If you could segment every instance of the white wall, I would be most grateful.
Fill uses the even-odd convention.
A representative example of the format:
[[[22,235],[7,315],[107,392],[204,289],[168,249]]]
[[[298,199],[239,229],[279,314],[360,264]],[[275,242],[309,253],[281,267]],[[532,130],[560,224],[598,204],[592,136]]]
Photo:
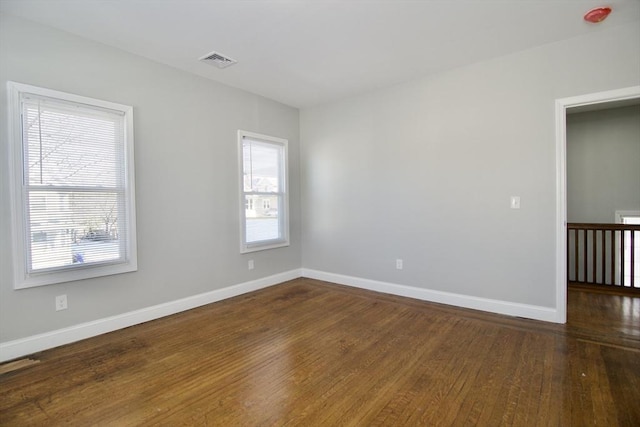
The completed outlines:
[[[640,211],[640,105],[572,114],[567,115],[567,218],[569,222],[615,223],[615,210]]]
[[[198,77],[60,31],[2,15],[0,23],[0,165],[0,343],[128,312],[299,268],[301,264],[299,189],[299,115],[297,109]],[[7,80],[29,84],[134,106],[138,247],[139,272],[82,281],[13,291],[7,147]],[[291,247],[243,255],[239,254],[239,207],[236,133],[240,129],[289,139],[290,160]],[[54,296],[67,293],[69,310],[54,312]],[[247,259],[255,259],[255,270],[247,271]]]
[[[640,29],[636,24],[607,30],[598,29],[588,35],[505,56],[342,101],[301,111],[301,148],[303,239],[303,266],[307,269],[436,291],[555,309],[556,142],[555,138],[554,103],[556,99],[640,84]],[[521,210],[509,209],[510,195],[521,196]],[[404,259],[404,270],[395,270],[395,258]]]

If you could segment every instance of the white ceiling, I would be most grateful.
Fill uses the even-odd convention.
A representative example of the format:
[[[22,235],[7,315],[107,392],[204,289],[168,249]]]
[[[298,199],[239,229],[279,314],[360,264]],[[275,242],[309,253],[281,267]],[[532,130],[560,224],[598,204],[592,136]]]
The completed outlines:
[[[631,22],[640,23],[640,0],[616,0],[607,2],[587,0],[346,0],[338,1],[306,0],[217,1],[213,0],[0,0],[0,12],[16,15],[79,35],[177,68],[267,97],[295,107],[308,107],[497,56]],[[238,60],[238,64],[222,70],[198,61],[200,57],[214,50]],[[582,16],[591,7],[611,5],[614,11],[605,22],[595,25],[584,22]]]

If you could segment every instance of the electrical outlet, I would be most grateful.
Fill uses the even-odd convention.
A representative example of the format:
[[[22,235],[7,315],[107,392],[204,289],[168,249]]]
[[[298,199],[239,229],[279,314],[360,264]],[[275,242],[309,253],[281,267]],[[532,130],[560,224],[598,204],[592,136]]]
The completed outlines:
[[[254,264],[254,260],[248,260],[248,268],[249,270],[253,270],[255,266]]]
[[[66,293],[65,295],[60,295],[55,297],[55,303],[56,311],[65,310],[68,308],[67,299]]]
[[[403,269],[403,260],[401,259],[396,259],[396,269],[401,270]]]

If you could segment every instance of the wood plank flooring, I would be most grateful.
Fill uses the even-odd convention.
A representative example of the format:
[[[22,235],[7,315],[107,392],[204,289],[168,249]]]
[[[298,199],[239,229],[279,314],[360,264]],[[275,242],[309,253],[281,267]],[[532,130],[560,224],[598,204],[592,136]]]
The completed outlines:
[[[41,362],[0,375],[0,426],[50,425],[133,426],[141,425],[282,426],[465,426],[537,426],[640,426],[640,299],[569,291],[569,324],[556,325],[450,307],[344,287],[308,279],[298,279],[280,285],[31,356]]]

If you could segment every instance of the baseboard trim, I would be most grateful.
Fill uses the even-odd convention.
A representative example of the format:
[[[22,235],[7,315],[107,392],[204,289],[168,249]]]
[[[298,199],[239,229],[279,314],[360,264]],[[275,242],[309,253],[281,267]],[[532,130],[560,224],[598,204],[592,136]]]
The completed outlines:
[[[557,323],[563,323],[559,318],[557,310],[553,308],[502,301],[427,289],[349,276],[302,268],[302,276],[305,277],[373,291],[416,299],[489,312]]]
[[[16,340],[0,343],[0,363],[56,347],[160,318],[264,288],[301,277],[301,268],[216,290],[161,304],[69,327]]]
[[[305,277],[388,294],[501,314],[557,323],[562,323],[556,310],[552,308],[509,302],[426,289],[309,269],[301,268],[177,300],[69,327],[16,340],[0,343],[0,363],[56,347],[160,318],[240,295],[261,289],[301,277]]]

